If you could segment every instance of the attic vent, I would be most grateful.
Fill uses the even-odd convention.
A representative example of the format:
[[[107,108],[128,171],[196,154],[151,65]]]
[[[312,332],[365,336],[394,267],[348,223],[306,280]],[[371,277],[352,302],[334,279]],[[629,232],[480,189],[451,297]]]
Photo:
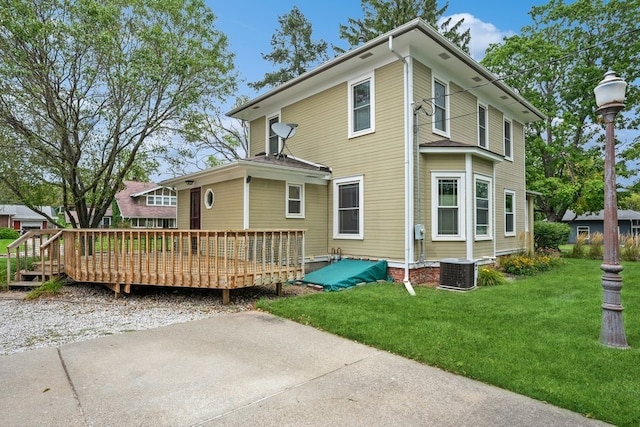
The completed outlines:
[[[438,55],[438,56],[445,60],[447,60],[451,58],[451,56],[445,52],[443,52]]]
[[[364,53],[365,54],[359,56],[360,59],[365,59],[374,55],[370,52],[368,52]]]
[[[465,291],[476,289],[477,279],[477,266],[476,261],[464,259],[451,259],[444,259],[440,261],[440,286],[441,288]]]
[[[482,78],[478,76],[476,76],[471,79],[475,81],[475,82],[479,82],[482,81]]]

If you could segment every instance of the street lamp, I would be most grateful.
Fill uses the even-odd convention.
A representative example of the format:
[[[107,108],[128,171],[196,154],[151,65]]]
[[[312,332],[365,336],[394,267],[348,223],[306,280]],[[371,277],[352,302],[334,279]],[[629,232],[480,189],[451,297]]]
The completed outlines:
[[[606,133],[604,175],[604,258],[601,267],[603,273],[601,284],[604,291],[602,309],[602,321],[600,337],[600,342],[606,346],[624,349],[629,348],[625,334],[622,314],[623,308],[621,302],[622,279],[619,273],[624,270],[619,261],[619,251],[616,186],[614,122],[617,115],[624,107],[626,82],[615,75],[614,71],[608,71],[602,80],[594,90],[598,113],[603,116],[606,126]]]

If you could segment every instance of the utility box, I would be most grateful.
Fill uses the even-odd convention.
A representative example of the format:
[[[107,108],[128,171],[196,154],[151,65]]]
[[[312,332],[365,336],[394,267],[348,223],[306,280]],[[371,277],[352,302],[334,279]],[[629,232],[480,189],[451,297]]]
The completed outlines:
[[[424,224],[416,224],[414,227],[414,236],[415,240],[424,240],[425,238],[425,228]]]
[[[440,261],[440,288],[464,291],[472,290],[477,287],[477,264],[475,260],[449,258]]]

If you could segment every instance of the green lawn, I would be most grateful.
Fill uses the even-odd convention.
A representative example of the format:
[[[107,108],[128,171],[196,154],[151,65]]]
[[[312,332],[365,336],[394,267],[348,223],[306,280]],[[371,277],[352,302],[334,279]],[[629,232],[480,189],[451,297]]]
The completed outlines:
[[[600,262],[591,260],[567,260],[565,265],[543,274],[518,280],[507,285],[480,289],[466,293],[451,292],[426,288],[416,288],[417,297],[410,297],[402,284],[372,284],[347,291],[276,300],[261,300],[258,304],[261,309],[379,348],[547,402],[595,418],[622,426],[639,426],[640,419],[640,263],[626,263],[623,273],[624,287],[622,293],[626,334],[631,350],[608,349],[599,343],[601,312]]]
[[[5,255],[7,254],[7,249],[8,245],[14,241],[14,239],[0,239],[0,254]]]

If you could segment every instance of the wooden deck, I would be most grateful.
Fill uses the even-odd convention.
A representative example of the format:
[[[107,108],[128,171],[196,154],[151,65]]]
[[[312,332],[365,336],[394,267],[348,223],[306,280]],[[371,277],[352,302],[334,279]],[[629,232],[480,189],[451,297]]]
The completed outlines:
[[[108,286],[117,294],[130,291],[131,285],[160,286],[222,289],[225,302],[229,300],[229,290],[266,284],[276,284],[279,291],[283,282],[302,279],[304,272],[304,230],[237,230],[223,231],[120,229],[75,229],[63,230],[41,242],[40,248],[43,270],[56,276],[56,266],[63,266],[65,273],[77,282],[99,283]]]

